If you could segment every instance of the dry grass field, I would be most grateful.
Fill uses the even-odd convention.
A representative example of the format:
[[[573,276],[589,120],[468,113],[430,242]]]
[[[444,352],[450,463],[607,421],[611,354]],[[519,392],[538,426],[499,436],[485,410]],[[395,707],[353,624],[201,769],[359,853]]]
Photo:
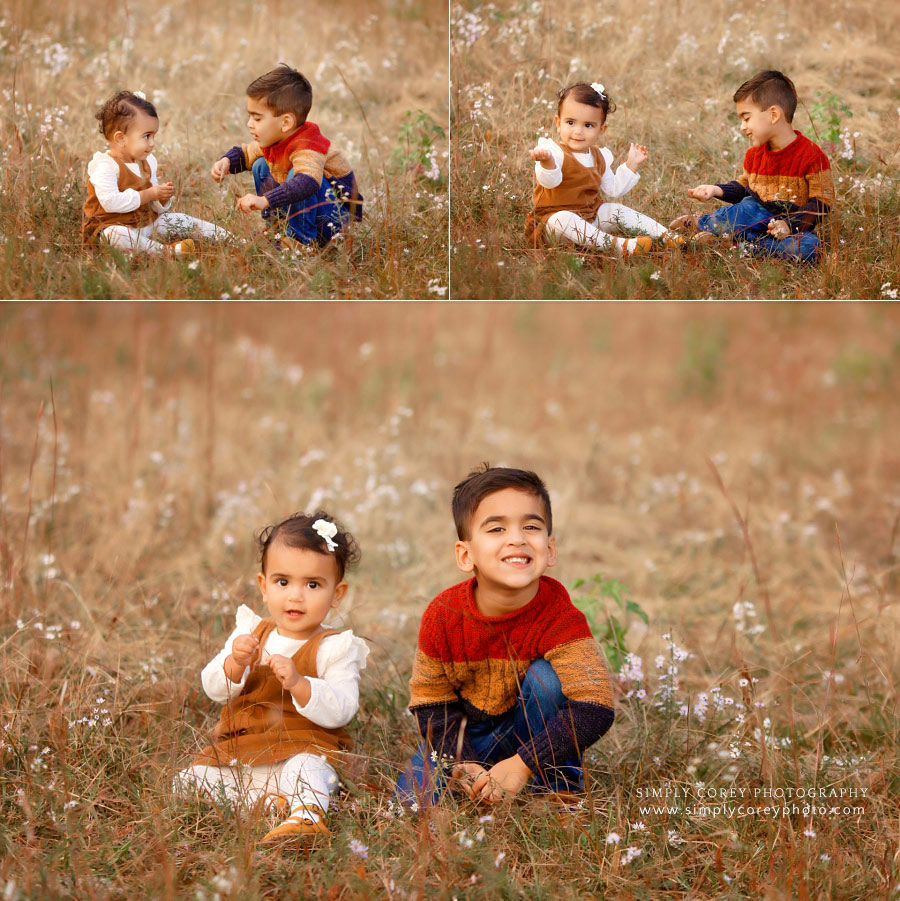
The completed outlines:
[[[463,1],[452,5],[452,184],[451,293],[456,298],[894,298],[900,281],[900,186],[896,176],[900,147],[900,91],[892,36],[900,27],[900,8],[896,3],[829,0],[814,4],[762,2],[738,5],[722,0],[635,0],[598,5],[572,0],[498,0],[488,3]],[[719,202],[700,204],[686,197],[686,189],[702,183],[728,181],[739,176],[747,141],[739,131],[731,96],[742,82],[765,67],[783,70],[796,82],[801,101],[794,125],[826,148],[832,161],[838,199],[837,212],[825,230],[829,247],[820,266],[808,268],[743,256],[733,250],[662,254],[622,266],[598,254],[581,254],[565,248],[535,254],[524,247],[523,223],[532,201],[533,165],[527,155],[539,135],[555,136],[556,91],[578,80],[602,82],[617,105],[604,140],[621,162],[631,142],[647,144],[651,153],[638,185],[619,201],[666,223],[682,213],[711,211]]]
[[[900,467],[896,388],[900,367],[900,315],[889,305],[454,305],[6,304],[0,310],[0,894],[5,899],[467,898],[895,898],[898,890],[898,608]],[[553,572],[589,612],[610,661],[630,653],[617,677],[617,723],[587,755],[590,789],[580,810],[566,814],[538,800],[483,810],[453,799],[440,809],[398,817],[389,809],[392,781],[417,740],[405,706],[419,617],[430,597],[460,578],[452,559],[451,486],[482,460],[537,469],[551,488],[560,561]],[[257,847],[267,823],[172,795],[170,777],[214,721],[215,707],[200,691],[199,671],[229,633],[238,603],[257,605],[252,531],[288,513],[321,505],[343,519],[362,545],[341,621],[368,639],[372,650],[330,843],[311,853]],[[615,594],[646,612],[648,621],[616,604]]]
[[[320,298],[447,297],[447,4],[441,0],[338,0],[291,4],[278,0],[153,0],[144,3],[68,0],[13,0],[0,6],[0,263],[0,298]],[[227,148],[248,141],[245,86],[283,60],[308,76],[315,92],[311,117],[350,160],[366,203],[365,217],[340,246],[309,258],[277,249],[261,237],[261,218],[236,212],[236,198],[254,189],[250,173],[229,177],[221,188],[209,176],[209,168]],[[106,248],[84,251],[80,237],[81,209],[87,191],[87,164],[95,151],[106,149],[93,115],[102,102],[119,89],[142,90],[160,111],[156,151],[161,179],[176,183],[173,209],[222,224],[239,238],[235,246],[211,248],[191,263],[127,258]]]

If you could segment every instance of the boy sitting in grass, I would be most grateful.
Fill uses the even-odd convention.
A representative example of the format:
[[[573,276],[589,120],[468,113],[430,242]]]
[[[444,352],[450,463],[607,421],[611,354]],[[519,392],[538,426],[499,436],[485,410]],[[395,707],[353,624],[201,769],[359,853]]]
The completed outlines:
[[[824,152],[791,125],[797,102],[796,90],[790,79],[778,71],[762,71],[740,86],[733,96],[742,130],[752,145],[746,152],[742,174],[737,180],[724,184],[704,184],[688,190],[688,196],[703,201],[718,197],[731,205],[705,215],[685,215],[673,221],[669,228],[698,232],[698,240],[715,240],[715,236],[727,237],[744,243],[754,253],[769,254],[792,260],[814,263],[821,255],[821,244],[813,229],[834,204],[835,196],[830,164]]]
[[[269,219],[275,210],[285,233],[303,245],[325,245],[342,229],[352,213],[359,220],[362,215],[362,199],[358,192],[354,173],[343,156],[307,117],[312,104],[312,90],[309,82],[301,73],[282,63],[277,68],[254,80],[247,88],[248,127],[253,143],[233,147],[212,166],[211,175],[218,183],[228,174],[252,170],[256,193],[241,196],[237,208],[246,213],[261,209],[263,218]]]
[[[557,559],[548,491],[534,472],[485,465],[455,487],[452,508],[457,531],[456,558],[459,568],[474,577],[442,592],[430,603],[423,616],[410,686],[410,709],[425,740],[397,784],[397,797],[408,806],[436,803],[446,780],[438,760],[448,760],[453,778],[472,799],[492,803],[519,793],[532,779],[535,790],[558,792],[583,791],[583,752],[611,727],[614,717],[610,676],[584,615],[574,607],[564,586],[543,574]]]

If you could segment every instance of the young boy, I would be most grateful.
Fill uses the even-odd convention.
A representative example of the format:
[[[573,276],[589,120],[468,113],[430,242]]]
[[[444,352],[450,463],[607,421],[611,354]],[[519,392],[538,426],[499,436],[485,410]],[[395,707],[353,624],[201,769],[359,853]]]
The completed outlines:
[[[302,244],[324,246],[346,223],[351,213],[359,220],[362,215],[362,199],[357,189],[354,173],[345,159],[307,118],[312,102],[312,90],[309,82],[301,73],[281,63],[277,68],[254,80],[247,88],[248,128],[254,140],[250,144],[233,147],[212,166],[211,175],[218,183],[230,172],[252,171],[256,192],[239,198],[238,207],[243,213],[259,209],[267,220],[276,209],[279,217],[286,217],[285,233]]]
[[[752,251],[805,262],[815,262],[821,254],[821,243],[814,231],[816,225],[835,203],[835,197],[830,164],[823,151],[790,125],[798,102],[794,83],[780,72],[767,70],[759,73],[739,87],[733,96],[742,131],[752,143],[744,158],[743,172],[739,179],[725,184],[703,184],[687,191],[688,195],[701,202],[717,197],[731,204],[710,214],[682,216],[671,223],[670,228],[697,231],[709,241],[715,234],[744,242]]]
[[[425,741],[398,782],[397,797],[406,805],[437,803],[444,776],[434,763],[441,757],[456,762],[451,774],[471,798],[491,803],[518,793],[531,781],[542,791],[581,791],[584,786],[582,753],[610,728],[614,718],[611,682],[603,659],[583,614],[574,607],[563,585],[543,574],[557,559],[548,492],[534,472],[484,466],[455,487],[452,506],[458,537],[456,544],[457,566],[474,577],[442,592],[430,603],[423,616],[411,681],[410,707]]]

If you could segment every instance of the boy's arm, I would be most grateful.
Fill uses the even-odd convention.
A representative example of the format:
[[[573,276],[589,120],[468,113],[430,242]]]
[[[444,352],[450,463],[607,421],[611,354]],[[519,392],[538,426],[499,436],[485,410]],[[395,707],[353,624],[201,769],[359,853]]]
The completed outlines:
[[[829,212],[835,201],[835,194],[833,180],[829,162],[823,153],[815,171],[807,173],[805,177],[809,196],[809,201],[785,218],[793,233],[813,230],[819,221]]]
[[[324,154],[308,149],[295,152],[292,156],[293,176],[264,195],[270,208],[289,205],[305,200],[319,191],[323,180],[326,158]]]
[[[441,662],[422,651],[420,635],[420,646],[416,653],[410,685],[410,699],[409,708],[416,720],[420,734],[430,745],[439,757],[464,760],[474,760],[476,755],[464,732],[462,747],[458,747],[464,712],[462,701],[446,677]]]
[[[440,601],[435,601],[426,608],[419,631],[418,644],[411,677],[409,709],[415,718],[420,732],[439,756],[472,761],[476,756],[464,731],[462,746],[459,741],[464,715],[463,703],[448,676],[443,660],[449,659],[446,613]]]
[[[549,719],[543,732],[536,733],[527,743],[521,744],[517,751],[523,762],[534,773],[561,760],[583,755],[586,749],[608,731],[614,720],[612,685],[603,657],[595,640],[588,635],[558,644],[544,651],[544,657],[557,674],[566,703],[553,718]]]

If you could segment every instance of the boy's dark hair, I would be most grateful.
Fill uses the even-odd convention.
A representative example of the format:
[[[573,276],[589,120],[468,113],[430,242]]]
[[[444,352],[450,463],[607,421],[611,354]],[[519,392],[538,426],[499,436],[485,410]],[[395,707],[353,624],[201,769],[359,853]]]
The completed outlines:
[[[503,467],[493,467],[488,463],[483,463],[481,467],[471,472],[465,479],[455,486],[452,501],[452,511],[458,537],[461,541],[469,540],[471,519],[480,503],[486,496],[508,488],[512,488],[534,495],[542,501],[545,509],[548,534],[552,534],[552,516],[550,498],[544,483],[535,472]]]
[[[256,536],[262,573],[266,573],[266,557],[268,549],[276,539],[282,541],[288,546],[294,548],[311,550],[327,556],[333,556],[337,565],[339,582],[343,578],[346,567],[358,563],[361,555],[357,542],[331,515],[321,509],[312,514],[296,513],[279,523],[265,527]],[[330,551],[324,537],[312,528],[313,523],[320,519],[333,523],[339,528],[332,540],[338,545],[334,551]]]
[[[99,122],[99,131],[105,138],[109,139],[118,131],[126,132],[129,123],[136,115],[137,111],[141,110],[158,120],[158,114],[153,104],[147,100],[138,96],[130,91],[124,90],[118,92],[106,101],[96,113],[95,117]]]
[[[580,81],[563,89],[558,92],[558,105],[557,116],[561,115],[563,101],[570,96],[576,102],[595,107],[602,111],[604,124],[608,115],[616,110],[616,105],[609,97],[608,93],[600,94],[590,85]]]
[[[277,117],[290,112],[296,117],[298,126],[305,123],[312,104],[312,89],[308,80],[296,70],[281,62],[276,68],[257,78],[246,89],[247,96],[265,103]]]
[[[788,123],[792,122],[798,101],[795,87],[792,81],[780,71],[772,70],[763,70],[741,85],[733,95],[733,99],[735,103],[745,100],[749,100],[764,110],[774,105],[781,108]]]

